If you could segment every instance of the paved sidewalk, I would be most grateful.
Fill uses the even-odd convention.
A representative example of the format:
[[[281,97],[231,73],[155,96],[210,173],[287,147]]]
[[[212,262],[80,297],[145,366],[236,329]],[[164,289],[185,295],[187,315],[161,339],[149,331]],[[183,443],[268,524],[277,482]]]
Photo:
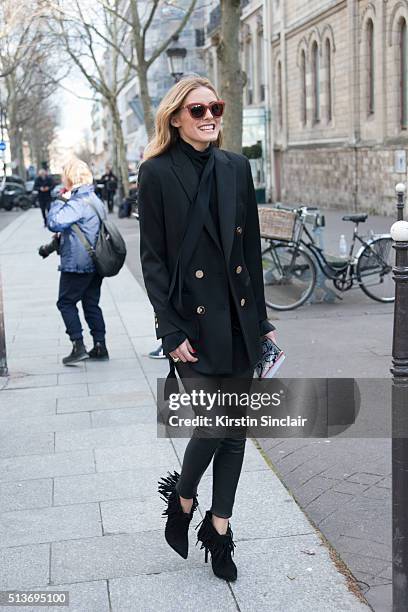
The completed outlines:
[[[0,414],[0,589],[67,589],[70,593],[70,611],[97,612],[161,612],[197,610],[300,612],[355,612],[369,609],[348,590],[346,580],[331,561],[328,550],[289,493],[249,440],[233,521],[239,580],[230,586],[214,577],[195,543],[193,528],[189,558],[186,562],[172,552],[163,539],[162,503],[156,493],[157,479],[168,469],[178,469],[186,440],[158,440],[156,434],[154,394],[156,378],[166,373],[166,363],[150,360],[146,353],[156,345],[151,307],[143,290],[127,269],[104,284],[102,301],[108,328],[111,361],[99,364],[87,362],[72,368],[64,368],[60,361],[70,348],[55,306],[58,279],[56,258],[52,256],[42,262],[35,249],[51,235],[40,226],[36,211],[29,211],[0,232],[0,256],[2,269],[10,379],[1,379]],[[209,506],[211,475],[205,475],[199,493],[201,513]]]
[[[361,437],[357,440],[334,437],[329,440],[321,439],[263,439],[258,440],[282,481],[311,520],[322,532],[351,570],[367,600],[376,612],[392,612],[391,462],[390,439]],[[358,288],[342,295],[343,301],[306,305],[294,311],[268,313],[278,329],[278,340],[288,357],[281,372],[284,377],[314,376],[372,378],[390,378],[393,311],[393,304],[383,304],[372,301]],[[342,216],[353,211],[339,210],[325,210],[324,246],[330,253],[337,254],[339,245],[339,237],[343,232],[349,241],[353,225],[342,220]],[[118,223],[125,236],[131,257],[128,266],[139,283],[142,277],[139,256],[139,225],[134,219],[119,219]],[[362,232],[388,233],[394,218],[370,215],[366,223],[359,225]],[[389,414],[390,402],[371,388],[371,400],[383,416]]]

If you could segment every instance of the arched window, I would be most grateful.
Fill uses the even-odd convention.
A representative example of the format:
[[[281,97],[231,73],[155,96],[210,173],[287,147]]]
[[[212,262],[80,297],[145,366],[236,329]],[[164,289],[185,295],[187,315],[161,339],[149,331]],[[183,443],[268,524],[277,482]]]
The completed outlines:
[[[367,109],[369,116],[375,112],[375,68],[374,70],[375,62],[374,55],[375,51],[374,40],[374,26],[373,22],[370,18],[367,23]]]
[[[280,129],[283,125],[283,112],[282,89],[282,70],[281,61],[279,61],[277,68],[277,88],[278,122]]]
[[[301,53],[300,64],[300,73],[301,105],[301,121],[304,126],[307,121],[307,100],[306,95],[307,97],[306,84],[306,57],[305,52],[303,49]]]
[[[332,96],[332,60],[331,43],[329,39],[326,39],[325,46],[326,77],[326,96],[327,118],[328,123],[332,121],[332,107],[333,103]]]
[[[253,98],[254,67],[253,54],[253,45],[250,27],[246,23],[245,42],[245,69],[247,78],[246,89],[246,101],[247,105],[252,105],[254,101]]]
[[[404,18],[400,25],[400,101],[400,119],[401,129],[407,129],[408,125],[408,111],[407,104],[408,100],[407,89],[407,24]]]
[[[318,42],[314,42],[312,48],[312,66],[313,88],[313,119],[315,123],[320,121],[320,64],[319,49],[317,43]]]
[[[261,30],[257,35],[257,59],[258,71],[259,101],[262,102],[265,100],[265,92],[264,57],[264,46],[263,31]]]

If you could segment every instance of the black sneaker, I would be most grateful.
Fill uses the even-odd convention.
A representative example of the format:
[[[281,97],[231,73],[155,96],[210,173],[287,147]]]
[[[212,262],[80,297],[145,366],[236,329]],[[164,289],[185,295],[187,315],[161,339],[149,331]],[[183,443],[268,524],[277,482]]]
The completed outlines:
[[[72,352],[66,357],[62,361],[64,365],[70,365],[81,361],[89,358],[87,351],[82,340],[72,340],[73,347]]]
[[[157,349],[149,353],[149,357],[153,359],[165,359],[167,358],[163,351],[163,347],[161,344]]]
[[[97,360],[109,360],[109,354],[107,350],[106,345],[104,342],[95,342],[93,349],[91,349],[88,353],[89,358]]]

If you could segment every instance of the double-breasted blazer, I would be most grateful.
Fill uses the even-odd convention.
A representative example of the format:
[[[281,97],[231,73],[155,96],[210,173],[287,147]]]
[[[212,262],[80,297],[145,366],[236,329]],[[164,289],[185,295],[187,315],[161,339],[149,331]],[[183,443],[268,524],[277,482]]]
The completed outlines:
[[[232,336],[229,300],[231,296],[234,301],[251,367],[255,367],[261,356],[260,336],[275,328],[267,319],[265,303],[258,212],[250,165],[246,156],[214,148],[214,164],[218,202],[220,241],[212,216],[209,211],[188,265],[184,271],[181,292],[183,309],[170,291],[177,270],[178,258],[192,210],[199,183],[197,173],[190,159],[176,142],[164,153],[143,162],[140,167],[138,200],[140,225],[140,252],[143,275],[148,296],[154,309],[156,335],[158,339],[175,332],[184,332],[197,352],[198,361],[189,363],[195,371],[207,374],[232,374]]]

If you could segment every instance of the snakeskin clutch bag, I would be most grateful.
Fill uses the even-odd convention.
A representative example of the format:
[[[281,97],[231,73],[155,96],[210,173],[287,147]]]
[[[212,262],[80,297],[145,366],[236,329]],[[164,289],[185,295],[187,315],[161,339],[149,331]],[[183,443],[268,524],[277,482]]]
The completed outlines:
[[[262,357],[255,368],[258,378],[269,378],[273,377],[282,364],[285,358],[284,352],[268,337],[264,337],[261,342],[262,350]]]

